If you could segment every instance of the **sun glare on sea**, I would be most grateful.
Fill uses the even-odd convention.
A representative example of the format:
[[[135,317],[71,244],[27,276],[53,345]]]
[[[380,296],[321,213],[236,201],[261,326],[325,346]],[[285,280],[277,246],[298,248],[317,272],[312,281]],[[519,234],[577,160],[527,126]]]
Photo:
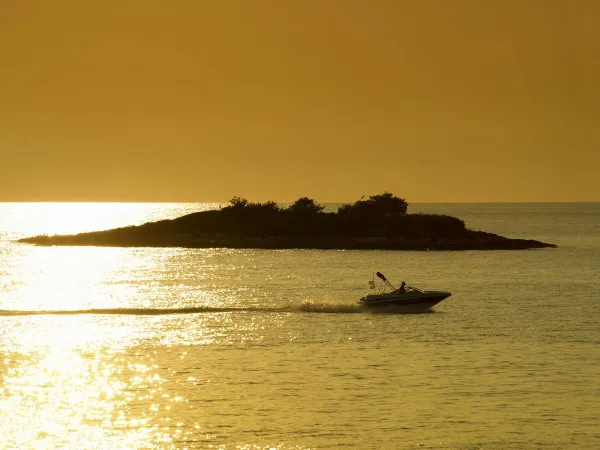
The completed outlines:
[[[178,216],[207,206],[195,204],[107,203],[23,203],[14,205],[0,218],[3,228],[10,230],[7,250],[18,256],[7,261],[4,274],[0,270],[0,287],[3,293],[0,309],[23,310],[53,310],[120,307],[140,287],[131,281],[137,271],[142,271],[158,263],[149,254],[131,249],[124,249],[104,247],[39,247],[11,242],[17,238],[45,234],[73,234],[139,224]]]
[[[41,234],[71,234],[90,231],[95,231],[124,226],[136,225],[161,218],[165,213],[165,208],[161,207],[162,204],[148,203],[69,203],[55,202],[53,203],[26,203],[18,204],[13,217],[17,229],[25,236]]]
[[[125,252],[110,248],[76,247],[63,247],[41,248],[28,248],[21,258],[21,266],[13,271],[10,284],[5,290],[2,309],[33,310],[83,309],[100,305],[105,308],[117,305],[121,299],[129,297],[133,284],[125,282],[130,272],[127,268],[134,268],[144,262],[132,252]],[[110,280],[108,284],[103,281]]]
[[[172,257],[179,250],[102,247],[41,247],[13,242],[21,237],[43,234],[69,234],[131,225],[175,217],[200,209],[202,205],[56,203],[11,205],[10,214],[0,214],[0,221],[5,232],[0,250],[5,256],[0,272],[0,308],[9,317],[1,317],[0,338],[2,349],[0,358],[0,448],[149,448],[162,444],[168,446],[183,430],[177,423],[169,429],[171,405],[182,401],[179,397],[165,397],[163,373],[154,361],[154,352],[132,350],[156,331],[157,321],[153,318],[135,319],[130,316],[89,314],[90,309],[138,308],[158,305],[161,301],[169,305],[171,286],[178,286],[178,297],[209,295],[189,283],[177,267],[171,265]],[[162,340],[169,345],[169,338],[166,334]]]
[[[32,320],[26,319],[27,328],[34,327],[28,340],[26,329],[20,339],[26,348],[14,348],[19,351],[5,354],[0,373],[2,381],[0,388],[0,434],[2,443],[8,448],[149,448],[149,442],[168,441],[169,437],[149,423],[152,413],[148,408],[132,414],[124,414],[131,402],[139,402],[137,390],[130,389],[138,378],[152,384],[153,388],[159,389],[162,381],[155,373],[156,368],[150,363],[129,363],[118,350],[99,347],[91,342],[100,338],[92,333],[85,334],[85,327],[94,327],[93,319],[80,317],[68,317],[52,318],[46,317],[36,326],[37,318]],[[106,433],[106,428],[121,429],[122,433]]]

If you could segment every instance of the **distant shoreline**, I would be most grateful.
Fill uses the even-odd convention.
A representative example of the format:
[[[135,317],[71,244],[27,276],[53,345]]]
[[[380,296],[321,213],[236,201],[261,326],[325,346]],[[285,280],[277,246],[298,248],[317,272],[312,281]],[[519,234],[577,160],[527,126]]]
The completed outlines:
[[[345,237],[307,238],[302,239],[274,236],[246,238],[217,236],[201,236],[175,237],[171,236],[153,239],[136,238],[132,236],[128,239],[123,239],[108,231],[85,233],[74,235],[38,236],[21,239],[17,242],[45,246],[84,246],[168,248],[172,247],[187,248],[221,248],[244,249],[307,249],[330,250],[394,250],[419,251],[513,250],[520,250],[542,248],[555,248],[556,245],[529,239],[513,239],[491,234],[470,236],[462,238],[450,239],[424,238],[398,238],[394,239]]]

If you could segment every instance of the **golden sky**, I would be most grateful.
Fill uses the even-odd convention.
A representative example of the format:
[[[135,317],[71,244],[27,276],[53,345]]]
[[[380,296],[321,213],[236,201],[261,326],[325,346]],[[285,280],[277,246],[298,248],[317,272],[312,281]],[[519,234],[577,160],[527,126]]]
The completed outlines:
[[[0,201],[226,201],[236,195],[255,201],[290,201],[305,195],[322,202],[350,201],[387,190],[414,202],[552,201],[600,201],[600,0],[138,0],[68,1],[0,0]]]

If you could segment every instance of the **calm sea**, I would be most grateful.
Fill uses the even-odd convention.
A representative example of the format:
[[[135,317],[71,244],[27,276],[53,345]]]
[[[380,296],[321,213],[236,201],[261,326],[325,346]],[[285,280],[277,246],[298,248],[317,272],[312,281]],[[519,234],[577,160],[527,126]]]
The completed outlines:
[[[557,244],[559,248],[527,251],[435,252],[105,248],[36,247],[13,243],[16,238],[38,234],[71,233],[147,222],[213,207],[206,204],[0,204],[0,448],[144,449],[148,448],[283,449],[600,449],[600,204],[412,204],[410,211],[445,213],[463,218],[469,227],[513,237],[533,238]],[[382,270],[395,285],[402,280],[422,288],[449,290],[454,294],[431,313],[414,315],[374,314],[357,309],[356,300],[366,293],[374,272]]]

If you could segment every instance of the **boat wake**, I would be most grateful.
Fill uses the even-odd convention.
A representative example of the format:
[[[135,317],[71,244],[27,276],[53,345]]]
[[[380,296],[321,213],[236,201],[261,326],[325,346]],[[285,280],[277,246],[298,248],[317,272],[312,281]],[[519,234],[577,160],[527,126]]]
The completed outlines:
[[[292,305],[285,307],[200,307],[174,308],[98,308],[74,310],[0,310],[0,317],[13,316],[56,315],[128,315],[150,316],[163,315],[186,314],[229,313],[335,313],[343,314],[346,313],[362,313],[366,310],[357,304],[345,304],[313,303],[307,302],[300,305]]]

